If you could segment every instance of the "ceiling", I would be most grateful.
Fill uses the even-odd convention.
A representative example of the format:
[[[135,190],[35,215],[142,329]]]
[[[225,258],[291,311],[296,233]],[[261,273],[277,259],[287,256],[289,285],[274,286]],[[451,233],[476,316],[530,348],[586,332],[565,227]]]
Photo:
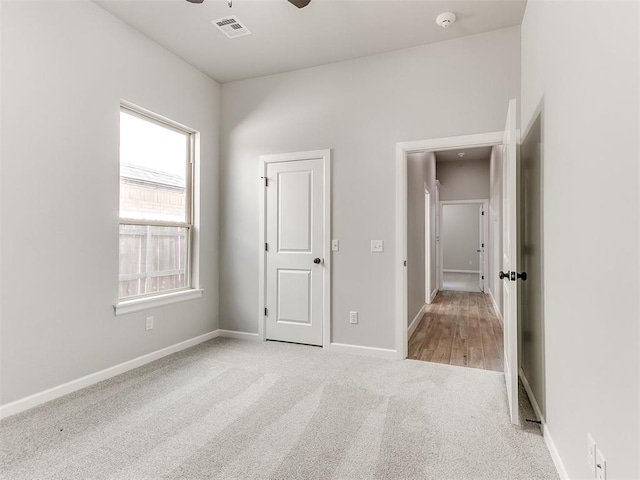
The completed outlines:
[[[492,146],[487,147],[466,148],[437,152],[435,154],[437,162],[449,161],[466,161],[489,160],[491,154]],[[457,155],[462,152],[466,154],[461,158]]]
[[[221,83],[310,67],[447,40],[521,24],[527,0],[313,0],[306,8],[298,9],[285,0],[233,0],[233,8],[228,8],[226,0],[204,0],[204,4],[191,4],[184,0],[92,0],[97,4],[208,75]],[[253,34],[230,40],[210,22],[228,15],[236,15]],[[445,31],[435,23],[436,16],[446,10],[457,14],[458,20]]]

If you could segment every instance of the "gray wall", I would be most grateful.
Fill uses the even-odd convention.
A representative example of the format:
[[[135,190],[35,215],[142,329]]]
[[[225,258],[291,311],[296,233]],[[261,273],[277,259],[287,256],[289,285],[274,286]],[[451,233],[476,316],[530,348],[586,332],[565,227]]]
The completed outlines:
[[[69,2],[3,2],[1,31],[2,129],[1,147],[2,291],[1,380],[1,401],[2,405],[216,329],[218,302],[218,173],[219,85],[89,1]],[[118,296],[118,127],[120,99],[124,99],[201,131],[201,169],[200,280],[204,293],[202,298],[114,318],[113,308]],[[145,332],[145,316],[155,315],[155,329]]]
[[[607,460],[607,478],[640,478],[639,451],[640,402],[639,261],[639,130],[639,2],[550,2],[542,0],[529,0],[522,25],[522,123],[524,133],[542,111],[542,156],[544,160],[543,183],[544,278],[545,378],[547,437],[555,445],[570,478],[593,478],[585,458],[586,434],[590,432]],[[604,20],[615,10],[615,26]]]
[[[478,250],[480,243],[479,211],[480,204],[455,204],[442,206],[441,235],[443,254],[443,270],[465,270],[480,271]]]
[[[340,251],[332,255],[332,342],[395,349],[395,152],[396,142],[494,131],[503,129],[508,99],[519,96],[519,27],[514,27],[450,41],[278,75],[224,84],[222,88],[222,148],[221,191],[222,212],[221,235],[221,274],[225,281],[221,284],[220,328],[250,332],[258,332],[258,257],[259,155],[329,148],[333,150],[332,193],[332,237],[340,240]],[[384,254],[371,254],[370,239],[384,239]],[[349,310],[360,310],[360,324],[349,325]],[[433,75],[435,64],[439,75]]]
[[[520,195],[519,216],[521,243],[520,269],[528,274],[528,280],[520,284],[521,313],[520,317],[521,335],[521,366],[543,415],[546,411],[545,404],[544,377],[544,314],[543,309],[544,291],[543,276],[542,187],[542,176],[543,166],[541,136],[541,115],[538,116],[522,141],[520,151],[519,191]]]
[[[492,147],[490,161],[490,186],[489,209],[489,242],[487,251],[489,255],[488,261],[489,267],[489,290],[501,316],[503,312],[503,304],[502,299],[503,281],[499,279],[498,275],[502,268],[503,245],[502,224],[503,197],[502,192],[502,160],[502,145]]]
[[[437,161],[436,176],[441,183],[440,196],[440,201],[484,199],[488,199],[490,191],[489,187],[490,169],[489,157],[485,160]],[[488,127],[483,133],[490,131]],[[504,125],[497,130],[504,129]]]
[[[425,247],[425,221],[426,213],[431,214],[430,234],[431,240],[431,287],[435,289],[435,169],[435,155],[431,152],[408,154],[407,159],[407,266],[408,288],[408,320],[409,324],[423,307],[426,299]],[[425,211],[425,185],[430,194],[430,212]]]

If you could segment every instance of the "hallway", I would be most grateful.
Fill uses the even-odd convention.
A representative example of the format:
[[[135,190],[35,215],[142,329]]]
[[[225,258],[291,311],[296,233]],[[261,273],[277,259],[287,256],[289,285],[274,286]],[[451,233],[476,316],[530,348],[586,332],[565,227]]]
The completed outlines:
[[[408,350],[408,358],[413,359],[503,372],[503,328],[495,313],[488,295],[480,293],[440,291],[428,309],[409,341]]]

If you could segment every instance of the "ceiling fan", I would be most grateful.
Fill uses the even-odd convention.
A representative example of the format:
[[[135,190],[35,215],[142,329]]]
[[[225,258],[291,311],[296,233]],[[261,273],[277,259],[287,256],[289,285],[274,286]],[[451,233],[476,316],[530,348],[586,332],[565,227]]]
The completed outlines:
[[[298,8],[302,8],[306,6],[310,3],[311,0],[288,0],[289,2]],[[187,0],[188,2],[196,4],[201,4],[205,0]],[[229,0],[229,6],[231,6],[231,0]]]

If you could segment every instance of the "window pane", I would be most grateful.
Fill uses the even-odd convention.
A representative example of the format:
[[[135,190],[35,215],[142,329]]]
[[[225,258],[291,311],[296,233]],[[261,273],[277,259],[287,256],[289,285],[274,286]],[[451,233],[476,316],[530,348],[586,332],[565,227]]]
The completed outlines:
[[[189,227],[166,227],[130,225],[120,224],[119,294],[120,298],[124,298],[185,288],[189,287],[188,276],[188,257],[187,252],[189,233]]]
[[[121,111],[120,116],[120,219],[152,220],[187,222],[187,168],[189,160],[189,133],[181,132]]]

